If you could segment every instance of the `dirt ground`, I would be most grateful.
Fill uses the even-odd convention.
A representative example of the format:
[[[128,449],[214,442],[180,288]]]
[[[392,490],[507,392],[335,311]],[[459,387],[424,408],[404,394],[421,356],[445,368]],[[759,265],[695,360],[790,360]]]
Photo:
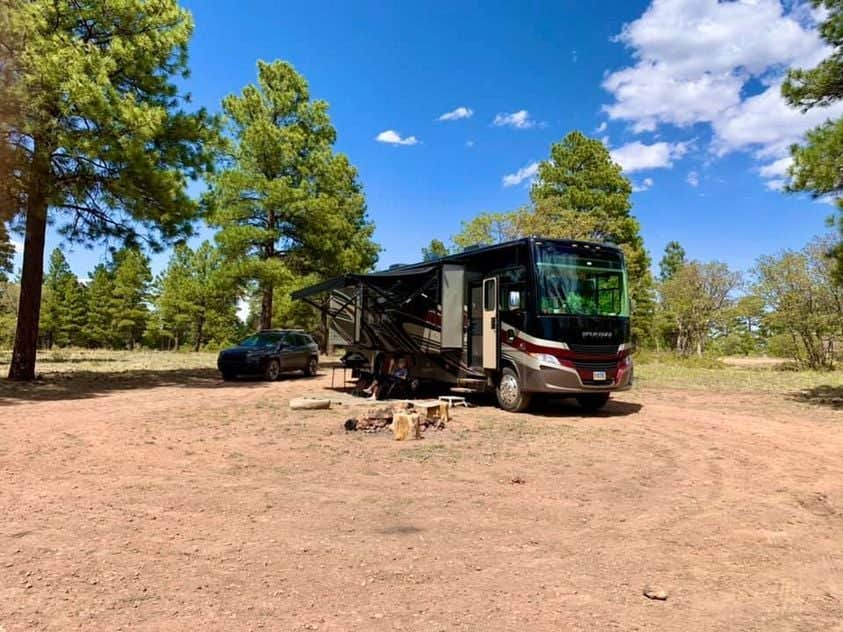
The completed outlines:
[[[512,415],[487,406],[458,410],[446,430],[428,432],[422,441],[397,443],[387,434],[344,433],[342,426],[350,408],[299,413],[287,409],[291,395],[323,393],[331,377],[223,384],[212,371],[191,370],[137,380],[106,377],[0,394],[0,630],[424,630],[843,630],[843,411],[836,406],[808,405],[777,395],[645,386],[616,397],[602,414],[585,418],[573,404],[548,404],[533,415]],[[668,601],[653,601],[641,595],[646,583],[668,590]]]

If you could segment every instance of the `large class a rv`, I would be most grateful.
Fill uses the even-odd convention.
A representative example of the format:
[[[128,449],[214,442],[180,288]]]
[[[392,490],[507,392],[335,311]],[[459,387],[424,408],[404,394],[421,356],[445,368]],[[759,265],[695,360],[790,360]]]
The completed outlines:
[[[421,381],[433,381],[480,391],[494,390],[501,408],[513,411],[525,411],[534,395],[574,396],[585,409],[595,410],[605,405],[611,392],[631,388],[633,372],[627,273],[623,253],[613,245],[530,237],[496,245],[473,248],[432,261],[398,266],[372,274],[349,274],[293,293],[293,298],[307,301],[326,313],[332,330],[353,350],[366,357],[373,368],[386,353],[408,357],[411,376]]]

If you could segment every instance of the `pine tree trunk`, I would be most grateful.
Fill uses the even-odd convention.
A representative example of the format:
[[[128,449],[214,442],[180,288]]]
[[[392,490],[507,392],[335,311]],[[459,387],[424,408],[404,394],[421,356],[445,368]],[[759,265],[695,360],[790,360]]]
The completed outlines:
[[[260,321],[260,329],[270,329],[272,325],[273,291],[273,287],[272,283],[266,282],[262,287],[262,299]]]
[[[198,319],[196,329],[194,346],[193,348],[194,352],[198,352],[200,350],[202,337],[203,333],[205,319],[203,318]]]
[[[47,221],[47,201],[41,186],[34,177],[27,209],[26,228],[17,325],[13,352],[8,376],[10,380],[26,381],[35,380],[35,369],[43,278],[45,241]]]

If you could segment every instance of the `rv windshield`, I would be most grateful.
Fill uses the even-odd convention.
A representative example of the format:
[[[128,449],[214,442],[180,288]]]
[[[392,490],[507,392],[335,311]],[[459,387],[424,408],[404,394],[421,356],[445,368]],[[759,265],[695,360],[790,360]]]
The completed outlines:
[[[629,317],[629,304],[627,292],[627,277],[622,258],[606,258],[607,253],[593,253],[584,249],[582,253],[572,252],[570,248],[549,244],[539,244],[536,251],[539,309],[542,314]]]

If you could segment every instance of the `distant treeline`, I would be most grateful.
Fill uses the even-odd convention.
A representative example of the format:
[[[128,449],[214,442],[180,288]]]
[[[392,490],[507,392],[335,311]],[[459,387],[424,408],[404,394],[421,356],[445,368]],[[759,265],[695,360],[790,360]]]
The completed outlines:
[[[72,272],[62,251],[56,248],[50,255],[43,287],[38,341],[41,348],[70,347],[133,349],[137,346],[165,350],[216,348],[234,342],[258,326],[260,300],[248,300],[258,289],[242,285],[228,268],[219,249],[206,241],[194,250],[186,246],[175,247],[167,268],[156,277],[152,276],[148,257],[136,248],[116,251],[106,263],[97,265],[84,280]],[[321,324],[312,308],[292,303],[288,297],[291,287],[277,287],[273,313],[277,322],[318,331]],[[9,348],[14,340],[19,282],[0,276],[0,348]],[[238,306],[245,300],[251,309],[245,323],[238,316]]]

